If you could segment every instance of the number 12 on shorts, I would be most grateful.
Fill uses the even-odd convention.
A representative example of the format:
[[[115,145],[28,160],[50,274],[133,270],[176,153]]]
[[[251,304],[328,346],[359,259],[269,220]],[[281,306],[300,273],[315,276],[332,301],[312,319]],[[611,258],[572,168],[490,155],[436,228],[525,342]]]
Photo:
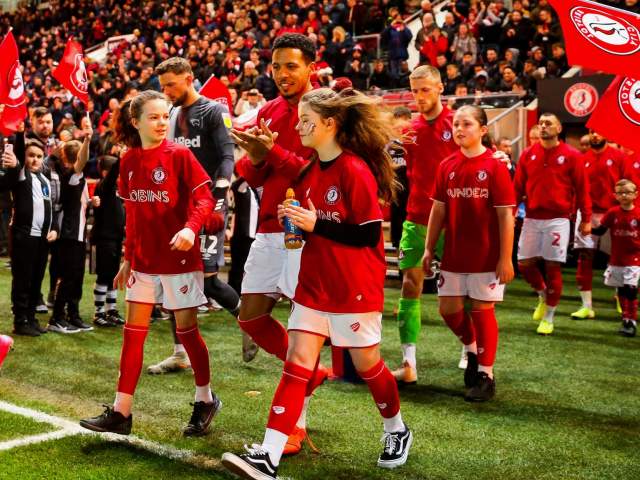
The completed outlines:
[[[200,247],[201,255],[203,259],[208,259],[213,256],[217,255],[217,247],[218,239],[216,235],[200,235]]]

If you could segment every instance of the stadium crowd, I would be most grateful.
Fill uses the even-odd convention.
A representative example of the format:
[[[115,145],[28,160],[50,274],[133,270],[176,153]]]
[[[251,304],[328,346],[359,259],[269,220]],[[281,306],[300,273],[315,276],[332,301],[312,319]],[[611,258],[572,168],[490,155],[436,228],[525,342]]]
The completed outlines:
[[[577,278],[583,303],[573,318],[592,318],[593,232],[602,236],[617,220],[639,223],[624,216],[636,197],[635,186],[630,158],[593,131],[585,140],[585,158],[558,138],[563,128],[555,115],[541,115],[538,136],[516,166],[506,138],[484,146],[488,118],[481,108],[461,102],[443,102],[441,95],[481,97],[494,92],[515,92],[526,101],[534,99],[538,80],[562,76],[569,68],[557,19],[547,1],[453,1],[443,4],[443,22],[437,24],[432,2],[335,0],[290,2],[237,0],[217,4],[194,0],[179,3],[85,0],[74,3],[51,2],[47,11],[28,6],[1,17],[4,30],[12,27],[19,46],[25,87],[29,98],[29,116],[3,153],[4,229],[13,210],[12,253],[14,334],[35,336],[93,330],[80,316],[87,239],[86,216],[92,206],[94,214],[91,242],[97,249],[94,326],[114,327],[125,323],[117,310],[114,284],[127,284],[127,300],[133,304],[157,303],[143,284],[155,275],[195,273],[159,271],[134,245],[130,232],[147,239],[142,229],[132,230],[115,191],[120,167],[120,191],[152,203],[171,203],[149,188],[128,191],[127,182],[140,177],[145,147],[153,145],[166,168],[152,171],[154,184],[164,183],[174,171],[189,178],[189,199],[200,209],[171,240],[172,254],[157,253],[163,268],[194,244],[193,232],[203,229],[202,254],[224,241],[227,188],[233,193],[236,210],[230,230],[232,261],[229,286],[211,278],[220,257],[205,258],[203,298],[212,297],[236,318],[245,335],[244,359],[250,361],[259,347],[284,361],[283,378],[274,399],[295,413],[277,417],[286,410],[275,402],[263,445],[226,458],[226,468],[266,468],[266,478],[273,478],[282,453],[299,448],[306,434],[300,425],[313,391],[326,379],[326,371],[309,349],[322,313],[332,322],[341,314],[359,320],[344,332],[325,334],[360,353],[351,353],[383,416],[386,444],[377,464],[388,469],[404,464],[414,435],[402,420],[396,384],[417,382],[416,344],[419,331],[421,286],[435,256],[442,257],[440,314],[463,344],[462,357],[468,401],[489,401],[495,394],[493,371],[498,334],[493,304],[502,300],[504,285],[513,279],[514,205],[528,199],[518,258],[520,272],[540,297],[533,315],[541,335],[553,333],[553,317],[562,289],[561,264],[565,263],[572,215],[577,207],[575,248],[581,252]],[[336,257],[356,246],[363,263],[376,262],[374,248],[381,241],[379,193],[393,199],[393,174],[380,148],[374,156],[356,134],[344,141],[348,115],[359,109],[372,119],[368,133],[362,116],[350,126],[377,146],[394,137],[371,99],[359,93],[410,88],[418,115],[403,107],[393,110],[396,144],[409,121],[416,134],[414,145],[437,145],[430,154],[406,144],[407,159],[387,142],[399,179],[404,169],[410,180],[391,213],[404,276],[398,314],[403,360],[401,368],[391,373],[379,356],[380,328],[367,332],[372,343],[357,345],[348,342],[364,322],[376,323],[353,304],[357,291],[334,313],[319,299],[303,256],[296,298],[310,303],[297,305],[288,324],[301,327],[292,338],[270,314],[276,299],[264,292],[257,260],[274,263],[275,254],[260,257],[254,246],[282,230],[277,223],[286,215],[298,227],[314,235],[302,251],[321,259],[324,249],[335,248]],[[366,189],[347,181],[342,187],[362,209],[352,231],[341,229],[317,212],[318,226],[307,224],[309,210],[278,206],[285,196],[268,181],[284,178],[285,166],[299,172],[314,149],[322,162],[342,161],[356,179],[365,160],[374,175],[366,178]],[[222,404],[209,385],[208,351],[197,329],[195,306],[167,296],[161,303],[174,313],[174,354],[150,370],[151,374],[194,367],[196,386],[194,413],[184,435],[202,435]],[[81,421],[84,428],[130,433],[132,400],[142,364],[141,354],[152,309],[137,305],[128,315],[116,402],[100,416]],[[70,35],[87,47],[130,32],[134,38],[120,40],[101,62],[87,62],[90,97],[87,107],[53,80],[52,71]],[[624,336],[636,336],[638,268],[616,242],[606,284],[619,289]],[[232,144],[218,108],[195,92],[213,74],[229,88],[236,116],[259,109],[257,131],[231,131]],[[559,202],[550,207],[539,182],[546,174],[536,156],[554,161]],[[209,127],[220,165],[209,171],[192,129]],[[33,314],[48,311],[40,287],[48,259],[51,248],[49,300],[53,315],[44,329]],[[192,150],[186,162],[184,148],[166,142],[167,128],[153,130],[153,121],[170,122],[168,107],[160,90],[180,113],[172,112],[170,137]],[[492,205],[487,206],[488,191],[445,183],[475,177],[481,183],[491,176]],[[288,83],[275,84],[274,69],[304,66]],[[404,20],[418,11],[423,25],[414,38]],[[300,122],[285,100],[297,97],[307,110]],[[321,182],[327,173],[313,163],[308,164],[309,182]],[[382,56],[360,36],[380,33]],[[473,197],[476,229],[470,234],[466,198]],[[478,245],[491,253],[485,258],[459,259]],[[421,58],[418,67],[408,69],[409,47],[413,43]],[[255,220],[258,198],[252,186],[264,186],[257,234]],[[587,185],[605,171],[607,184],[597,193]],[[471,169],[471,157],[483,168],[464,176],[452,167]],[[131,258],[151,269],[146,273],[131,271]],[[270,121],[282,131],[288,127],[290,136],[271,135]],[[418,173],[415,160],[419,158],[434,168]],[[336,142],[348,145],[333,157],[327,153]],[[199,252],[191,252],[181,263],[197,264]],[[298,136],[314,137],[325,139],[304,146]],[[97,180],[95,194],[87,195],[87,179]],[[41,212],[33,207],[44,198],[52,200]],[[330,193],[313,201],[334,205]],[[295,52],[300,58],[283,61],[284,51]],[[194,121],[192,105],[207,113]],[[42,176],[42,163],[50,165],[52,175]],[[435,245],[444,226],[444,247]],[[627,8],[637,9],[635,0],[624,0]],[[464,300],[472,299],[470,313],[465,313]],[[201,214],[214,208],[221,218]],[[186,296],[195,282],[180,288]],[[119,266],[124,241],[126,262]],[[553,244],[543,235],[551,227]],[[447,171],[437,163],[447,156]],[[452,131],[465,130],[452,142]],[[135,206],[139,222],[144,207]],[[292,297],[275,279],[277,289]],[[211,181],[211,191],[199,187]]]

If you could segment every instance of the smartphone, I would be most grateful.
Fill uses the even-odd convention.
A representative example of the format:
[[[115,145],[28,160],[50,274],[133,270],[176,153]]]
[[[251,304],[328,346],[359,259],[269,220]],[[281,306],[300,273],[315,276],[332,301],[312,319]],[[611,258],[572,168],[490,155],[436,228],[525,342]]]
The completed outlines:
[[[13,145],[9,143],[7,143],[4,148],[4,151],[7,152],[13,153]]]

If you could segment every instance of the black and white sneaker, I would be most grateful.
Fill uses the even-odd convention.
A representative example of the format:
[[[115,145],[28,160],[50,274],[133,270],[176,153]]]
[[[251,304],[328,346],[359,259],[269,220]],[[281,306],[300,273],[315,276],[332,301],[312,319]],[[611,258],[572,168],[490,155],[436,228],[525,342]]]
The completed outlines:
[[[68,315],[67,323],[72,326],[76,328],[80,331],[92,331],[94,328],[90,325],[85,323],[80,316],[76,314]]]
[[[465,400],[471,402],[485,402],[495,397],[496,387],[495,379],[490,378],[486,372],[479,372],[476,384],[468,390],[465,396]]]
[[[116,325],[123,325],[125,324],[125,320],[121,317],[118,311],[118,310],[113,309],[115,310],[109,310],[106,315],[107,320],[111,322]]]
[[[470,388],[474,386],[477,382],[478,378],[478,363],[477,354],[471,352],[467,352],[467,365],[464,372],[464,383],[466,388]]]
[[[125,417],[119,412],[115,411],[112,406],[104,405],[105,410],[101,415],[86,419],[80,420],[79,424],[84,428],[98,432],[110,432],[123,435],[129,435],[132,428],[132,415]]]
[[[637,330],[636,326],[632,320],[624,319],[623,322],[622,326],[619,330],[618,332],[622,335],[626,337],[635,337],[636,335],[636,330]]]
[[[94,315],[93,324],[98,327],[115,327],[116,325],[108,320],[105,313],[103,312],[99,312]]]
[[[247,453],[239,455],[227,452],[223,454],[221,461],[224,467],[231,472],[245,479],[264,480],[270,480],[277,479],[277,467],[272,464],[268,451],[262,446],[257,444],[253,444],[250,449],[246,444],[245,447]]]
[[[403,465],[406,463],[413,440],[413,434],[405,423],[405,431],[384,434],[381,441],[384,445],[383,450],[378,459],[377,465],[382,468],[392,469]]]
[[[213,419],[222,408],[222,403],[218,397],[213,393],[213,403],[198,402],[192,403],[193,409],[192,415],[188,425],[183,431],[184,436],[201,436],[206,434]]]
[[[56,318],[52,317],[49,322],[48,327],[48,331],[53,332],[65,334],[72,334],[80,332],[78,328],[68,323],[65,319],[61,318]]]

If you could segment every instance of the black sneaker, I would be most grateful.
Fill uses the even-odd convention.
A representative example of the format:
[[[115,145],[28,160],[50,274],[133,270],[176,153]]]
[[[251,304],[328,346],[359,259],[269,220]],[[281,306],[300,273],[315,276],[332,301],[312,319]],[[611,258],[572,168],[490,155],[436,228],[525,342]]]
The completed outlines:
[[[119,412],[114,411],[112,407],[104,404],[105,410],[101,415],[86,419],[80,420],[79,425],[86,429],[98,432],[110,432],[123,435],[129,435],[132,428],[132,415],[125,417]]]
[[[71,334],[81,332],[78,328],[70,324],[63,318],[58,318],[52,317],[49,321],[48,327],[48,331],[53,332],[65,334]]]
[[[17,335],[25,336],[34,337],[40,336],[41,334],[38,329],[35,328],[28,320],[24,319],[16,319],[14,322],[14,326],[13,333]]]
[[[383,450],[378,459],[377,465],[382,468],[392,469],[403,465],[406,463],[413,440],[413,434],[405,423],[405,428],[402,432],[385,433],[381,440],[384,445]]]
[[[268,480],[277,479],[277,466],[273,466],[268,451],[258,444],[253,444],[250,449],[246,444],[245,447],[247,453],[239,455],[227,452],[223,454],[221,461],[223,466],[231,472],[245,479]]]
[[[44,334],[48,333],[48,331],[46,327],[41,326],[37,319],[33,316],[28,319],[29,324],[35,329],[41,333],[39,334]]]
[[[84,323],[82,319],[79,315],[75,314],[70,314],[67,319],[67,323],[72,326],[77,328],[80,331],[91,331],[94,329],[91,325]]]
[[[99,327],[113,327],[117,326],[117,325],[109,320],[104,312],[99,312],[94,315],[93,324]]]
[[[476,385],[478,378],[478,363],[477,354],[471,352],[467,352],[467,366],[464,372],[464,383],[466,388],[470,388]]]
[[[222,407],[222,403],[218,397],[213,393],[213,403],[198,402],[192,403],[193,409],[192,415],[188,425],[183,431],[184,436],[201,436],[206,434],[213,419]]]
[[[476,384],[468,390],[465,396],[465,400],[471,402],[484,402],[492,399],[495,395],[496,386],[495,385],[495,379],[491,379],[486,372],[479,372],[478,375]]]
[[[623,322],[622,326],[619,330],[618,332],[622,335],[626,337],[635,337],[636,335],[636,325],[630,320],[624,319]]]
[[[108,320],[112,323],[116,325],[124,325],[126,321],[122,318],[117,310],[109,310],[106,315],[107,319]]]

